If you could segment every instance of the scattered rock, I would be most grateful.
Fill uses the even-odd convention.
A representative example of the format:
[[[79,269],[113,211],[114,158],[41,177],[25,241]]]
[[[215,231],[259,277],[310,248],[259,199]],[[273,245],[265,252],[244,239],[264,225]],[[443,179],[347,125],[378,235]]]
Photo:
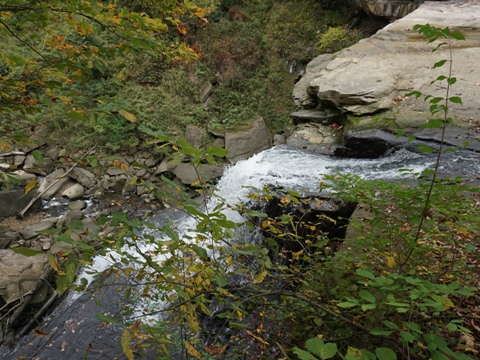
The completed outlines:
[[[91,172],[88,170],[79,167],[75,167],[69,174],[69,178],[70,177],[78,182],[82,185],[87,188],[92,188],[95,184],[95,175]]]
[[[107,169],[107,173],[112,176],[121,175],[125,173],[125,170],[121,169],[120,167],[112,166]]]
[[[49,174],[40,184],[38,191],[42,194],[41,198],[45,200],[51,200],[55,195],[69,179],[65,175],[65,169],[57,169],[57,170]]]
[[[193,146],[197,148],[205,148],[208,142],[208,134],[206,129],[203,129],[198,127],[190,124],[186,126],[186,128],[184,138],[184,140],[188,142]]]
[[[5,225],[0,225],[0,249],[4,249],[7,248],[10,243],[18,239],[19,234],[15,231],[14,231],[7,226]]]
[[[66,190],[62,192],[62,196],[69,198],[71,200],[75,200],[83,197],[85,193],[85,189],[82,185],[78,183],[74,183],[66,189]]]
[[[24,185],[32,181],[36,180],[36,176],[34,174],[26,172],[23,170],[18,170],[12,173],[22,185]]]
[[[56,220],[54,219],[47,219],[38,223],[27,226],[21,230],[20,229],[20,234],[22,238],[26,240],[31,239],[39,235],[40,232],[50,229],[56,224]]]
[[[75,200],[77,201],[70,202],[67,207],[68,207],[69,210],[82,210],[86,208],[87,206],[87,205],[86,201],[80,200]]]

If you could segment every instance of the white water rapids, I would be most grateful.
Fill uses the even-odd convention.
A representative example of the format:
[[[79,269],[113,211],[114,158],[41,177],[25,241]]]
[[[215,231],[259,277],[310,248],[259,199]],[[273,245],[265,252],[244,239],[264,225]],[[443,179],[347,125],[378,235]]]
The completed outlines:
[[[284,146],[279,146],[264,151],[227,169],[217,185],[217,195],[224,199],[226,204],[234,205],[245,199],[252,187],[260,189],[269,184],[281,186],[285,188],[300,191],[312,192],[318,190],[322,175],[337,172],[342,173],[356,174],[366,179],[399,180],[403,179],[407,180],[422,172],[426,168],[433,168],[437,155],[422,155],[403,149],[384,157],[376,159],[358,159],[338,158],[322,155]],[[480,155],[473,153],[451,153],[444,155],[440,170],[442,174],[477,178],[480,173]],[[107,256],[96,256],[91,267],[78,276],[91,282],[94,276],[90,272],[101,273],[119,260],[119,256],[112,250]],[[178,216],[181,218],[176,220],[176,227],[180,232],[193,227],[191,218]],[[232,221],[242,222],[242,217],[236,212],[229,210],[228,216]],[[409,169],[413,172],[408,175],[402,175],[401,169]],[[213,208],[216,204],[212,203],[208,205]]]

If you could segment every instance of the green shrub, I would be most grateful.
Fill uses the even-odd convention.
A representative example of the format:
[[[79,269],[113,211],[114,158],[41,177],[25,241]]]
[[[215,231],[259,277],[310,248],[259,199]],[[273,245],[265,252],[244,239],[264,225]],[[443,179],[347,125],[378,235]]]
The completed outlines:
[[[321,35],[319,40],[316,45],[317,50],[322,53],[333,53],[350,46],[357,42],[361,39],[361,35],[354,30],[347,29],[345,26],[339,26],[335,27],[330,27],[325,33]]]

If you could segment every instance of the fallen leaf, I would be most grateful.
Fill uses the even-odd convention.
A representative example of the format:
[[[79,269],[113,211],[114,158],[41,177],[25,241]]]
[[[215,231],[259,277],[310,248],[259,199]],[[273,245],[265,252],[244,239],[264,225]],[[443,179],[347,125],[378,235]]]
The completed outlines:
[[[42,337],[47,335],[46,333],[41,331],[36,328],[34,328],[33,331],[34,334],[39,337]]]

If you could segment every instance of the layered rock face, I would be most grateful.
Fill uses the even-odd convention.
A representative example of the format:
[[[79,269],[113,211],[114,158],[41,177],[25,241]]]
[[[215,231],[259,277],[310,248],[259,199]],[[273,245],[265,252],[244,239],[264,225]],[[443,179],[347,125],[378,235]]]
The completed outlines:
[[[430,104],[412,97],[405,99],[404,95],[414,89],[435,96],[445,96],[445,82],[430,83],[440,75],[448,75],[448,65],[433,70],[433,64],[440,60],[449,58],[448,47],[443,47],[432,53],[438,42],[428,44],[425,39],[411,29],[416,24],[430,24],[441,28],[448,27],[452,30],[461,30],[467,41],[455,41],[453,45],[453,74],[457,79],[457,83],[452,86],[450,96],[461,96],[464,106],[454,104],[450,106],[450,114],[457,126],[465,127],[480,119],[480,71],[478,71],[478,60],[480,56],[480,1],[453,0],[441,2],[425,2],[417,10],[403,18],[390,24],[373,36],[335,54],[327,54],[319,56],[308,65],[304,77],[296,84],[293,95],[298,109],[312,109],[319,110],[331,108],[341,110],[350,120],[349,126],[356,129],[381,128],[390,130],[399,129],[415,129],[428,121]]]
[[[393,18],[400,18],[405,16],[413,11],[419,7],[425,0],[355,0],[358,6],[362,8],[366,13],[373,16]]]

